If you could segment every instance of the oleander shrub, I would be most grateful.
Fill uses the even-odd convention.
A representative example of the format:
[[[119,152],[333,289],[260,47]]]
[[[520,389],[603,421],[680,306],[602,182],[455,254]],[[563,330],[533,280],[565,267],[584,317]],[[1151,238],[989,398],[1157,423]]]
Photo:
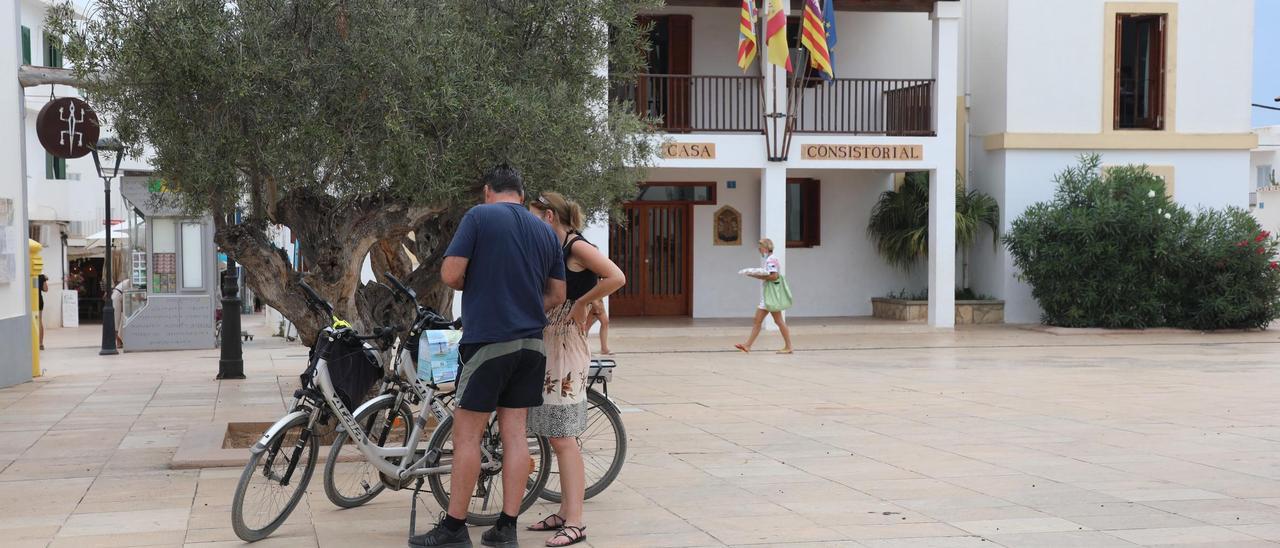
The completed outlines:
[[[1196,329],[1262,328],[1280,313],[1280,272],[1273,258],[1278,243],[1247,212],[1237,208],[1191,212],[1166,197],[1163,180],[1147,171],[1144,165],[1101,169],[1099,156],[1089,155],[1057,176],[1054,199],[1031,206],[1014,223],[1003,239],[1023,279],[1029,283],[1043,311],[1042,323],[1070,327],[1138,328],[1168,326]]]

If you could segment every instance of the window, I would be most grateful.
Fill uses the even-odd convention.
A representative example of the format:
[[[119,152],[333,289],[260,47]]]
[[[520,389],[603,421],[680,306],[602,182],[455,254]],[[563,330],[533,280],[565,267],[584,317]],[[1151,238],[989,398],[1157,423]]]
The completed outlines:
[[[1264,188],[1275,184],[1275,176],[1271,165],[1259,165],[1257,168],[1257,182],[1256,184],[1258,188]]]
[[[152,231],[152,263],[151,274],[152,278],[150,288],[153,293],[176,293],[176,276],[177,272],[176,255],[177,246],[176,239],[176,227],[173,219],[163,218],[150,220],[150,227]]]
[[[25,65],[30,65],[32,61],[31,56],[31,33],[29,27],[21,26],[22,62]]]
[[[61,40],[46,33],[43,35],[45,46],[44,66],[50,67],[61,68],[63,65],[62,61]]]
[[[660,183],[656,184],[646,184],[640,188],[640,192],[634,201],[641,202],[688,202],[698,204],[712,204],[716,203],[715,184],[711,183]]]
[[[820,245],[820,185],[818,180],[812,179],[788,179],[787,184],[786,213],[786,229],[787,247],[813,247]]]
[[[46,152],[46,179],[57,180],[63,180],[67,179],[66,168],[66,159],[55,157]]]
[[[1116,24],[1116,50],[1114,104],[1114,125],[1116,129],[1164,129],[1166,42],[1165,38],[1166,14],[1118,14]]]
[[[200,224],[194,223],[181,223],[181,252],[182,258],[181,265],[183,289],[203,289],[203,268],[204,246],[202,240],[202,228]]]

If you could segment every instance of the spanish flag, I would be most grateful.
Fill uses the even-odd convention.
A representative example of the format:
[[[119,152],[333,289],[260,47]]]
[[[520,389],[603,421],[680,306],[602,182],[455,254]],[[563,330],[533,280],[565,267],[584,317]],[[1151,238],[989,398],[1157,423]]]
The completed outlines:
[[[769,63],[785,68],[788,72],[792,71],[786,33],[786,15],[782,0],[767,0],[768,4],[765,25],[766,44]]]
[[[757,52],[757,41],[755,30],[757,15],[753,0],[742,0],[740,19],[738,53],[737,64],[743,71],[747,71],[754,60]]]
[[[819,71],[824,78],[829,80],[834,78],[834,72],[832,66],[830,53],[828,48],[829,40],[827,35],[824,11],[819,5],[817,0],[805,0],[801,33],[801,43],[809,52],[809,61],[811,66]]]

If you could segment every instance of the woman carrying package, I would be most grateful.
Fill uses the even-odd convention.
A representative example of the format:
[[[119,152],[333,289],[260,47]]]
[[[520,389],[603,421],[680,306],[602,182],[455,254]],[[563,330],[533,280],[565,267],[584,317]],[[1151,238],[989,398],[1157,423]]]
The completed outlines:
[[[528,528],[532,531],[555,531],[545,546],[555,547],[576,544],[586,539],[583,512],[585,489],[584,464],[577,438],[586,428],[587,396],[587,377],[591,356],[587,341],[587,321],[594,303],[615,292],[625,284],[625,275],[612,261],[581,235],[583,216],[581,208],[558,193],[546,192],[537,197],[530,206],[530,211],[551,225],[562,243],[566,277],[566,302],[548,313],[548,324],[544,331],[546,366],[542,406],[531,409],[528,418],[528,428],[532,432],[549,438],[559,465],[562,499],[560,510]]]
[[[752,330],[749,337],[745,343],[734,345],[741,352],[750,352],[760,332],[765,317],[771,314],[784,340],[784,347],[777,352],[781,354],[789,354],[793,352],[789,329],[784,320],[783,311],[791,307],[792,299],[789,287],[782,273],[780,261],[773,255],[774,245],[770,239],[766,238],[759,241],[758,250],[762,258],[762,267],[758,269],[744,269],[741,273],[763,281],[762,296],[755,314]]]

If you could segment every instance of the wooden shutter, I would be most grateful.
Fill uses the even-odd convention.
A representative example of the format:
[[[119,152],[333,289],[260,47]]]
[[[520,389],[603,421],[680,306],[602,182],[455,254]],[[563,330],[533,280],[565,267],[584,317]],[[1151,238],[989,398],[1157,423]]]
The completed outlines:
[[[668,74],[688,75],[692,74],[692,16],[685,14],[673,14],[668,16],[669,57],[667,70]]]
[[[667,113],[667,127],[669,131],[678,132],[690,130],[692,96],[693,90],[691,78],[686,77],[692,74],[692,16],[685,14],[673,14],[668,16],[668,62],[667,73],[674,76],[669,79]]]
[[[1151,55],[1152,71],[1156,76],[1156,81],[1152,89],[1152,95],[1151,99],[1153,119],[1153,129],[1162,130],[1165,125],[1166,52],[1166,39],[1167,15],[1162,14],[1156,17],[1158,22],[1155,28],[1155,35],[1151,43],[1152,50]]]
[[[31,57],[31,36],[30,29],[24,26],[21,29],[22,57],[22,61],[24,65],[30,65],[32,60]]]

